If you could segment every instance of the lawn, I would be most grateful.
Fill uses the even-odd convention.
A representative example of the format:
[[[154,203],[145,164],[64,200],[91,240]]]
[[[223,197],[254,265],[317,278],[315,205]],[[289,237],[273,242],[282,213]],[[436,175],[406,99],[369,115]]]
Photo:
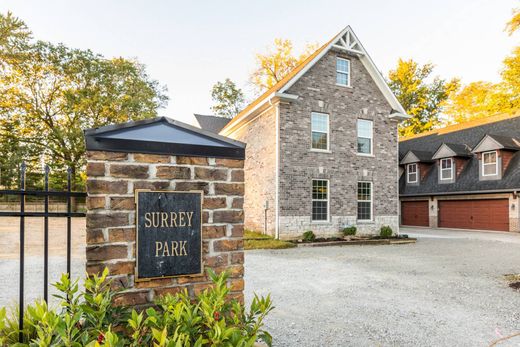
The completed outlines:
[[[257,249],[282,249],[291,248],[296,246],[294,243],[275,239],[271,236],[252,231],[246,230],[244,233],[244,247],[246,250]]]

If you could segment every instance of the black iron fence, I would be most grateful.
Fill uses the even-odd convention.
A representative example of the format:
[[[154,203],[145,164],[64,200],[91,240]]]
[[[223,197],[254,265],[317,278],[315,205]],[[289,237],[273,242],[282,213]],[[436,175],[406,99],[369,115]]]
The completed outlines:
[[[71,250],[72,246],[71,235],[72,231],[71,224],[71,217],[83,217],[87,214],[83,212],[73,212],[72,207],[73,198],[78,198],[87,197],[85,192],[72,191],[72,174],[70,169],[67,170],[67,189],[63,191],[49,190],[49,166],[45,166],[44,173],[44,186],[43,190],[26,190],[26,166],[23,162],[20,169],[20,183],[18,189],[6,189],[0,190],[0,195],[7,196],[19,196],[19,211],[0,211],[0,217],[19,217],[19,235],[20,239],[19,252],[19,324],[19,330],[23,331],[24,307],[24,278],[25,256],[25,217],[43,217],[44,221],[44,238],[43,242],[44,252],[44,274],[43,297],[45,301],[48,301],[48,291],[49,285],[48,281],[49,269],[49,217],[60,217],[67,218],[66,237],[66,256],[67,272],[70,276],[71,270]],[[26,196],[43,198],[44,212],[25,211]],[[58,197],[66,200],[66,204],[67,208],[66,212],[49,212],[49,197]],[[23,335],[20,331],[19,339],[21,343]]]

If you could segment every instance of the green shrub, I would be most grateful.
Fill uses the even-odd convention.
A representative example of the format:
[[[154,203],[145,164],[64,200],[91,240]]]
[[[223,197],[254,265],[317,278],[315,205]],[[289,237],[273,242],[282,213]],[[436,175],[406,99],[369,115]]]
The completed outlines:
[[[85,346],[89,347],[108,346],[114,347],[125,346],[243,346],[251,346],[260,338],[270,346],[272,340],[270,334],[262,329],[264,318],[273,308],[270,296],[262,297],[255,296],[248,310],[238,301],[229,298],[228,275],[224,273],[217,275],[212,271],[207,271],[214,284],[213,288],[206,290],[197,296],[196,300],[192,300],[187,291],[173,295],[156,298],[155,306],[140,312],[130,308],[114,307],[112,301],[116,292],[110,290],[110,284],[106,279],[108,272],[106,268],[102,275],[89,277],[85,281],[85,290],[80,294],[77,281],[71,283],[67,275],[62,275],[61,280],[54,286],[60,291],[61,309],[51,310],[43,300],[27,307],[24,323],[24,343],[17,346]],[[18,337],[18,327],[16,315],[7,318],[6,308],[0,308],[0,346],[16,344]]]
[[[390,226],[382,226],[380,229],[380,237],[384,238],[388,238],[392,236],[393,232],[393,231]]]
[[[350,226],[343,229],[342,232],[344,236],[355,235],[357,231],[357,230],[356,226]]]
[[[315,241],[316,237],[312,230],[308,230],[303,233],[303,238],[302,236],[303,241],[307,242],[311,242]]]

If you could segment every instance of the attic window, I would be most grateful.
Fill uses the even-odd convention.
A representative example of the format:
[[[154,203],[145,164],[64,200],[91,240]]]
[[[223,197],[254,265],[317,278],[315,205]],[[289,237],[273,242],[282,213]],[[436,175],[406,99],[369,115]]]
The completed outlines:
[[[486,152],[482,153],[482,176],[493,176],[498,174],[498,168],[497,153],[496,151],[492,151],[490,152]]]
[[[444,158],[446,159],[441,159],[440,164],[440,179],[443,180],[452,180],[453,178],[453,162],[452,158]]]
[[[417,179],[418,175],[417,170],[417,163],[407,164],[407,183],[417,183]]]
[[[350,61],[346,59],[337,57],[336,62],[336,83],[337,85],[346,86],[350,86]]]

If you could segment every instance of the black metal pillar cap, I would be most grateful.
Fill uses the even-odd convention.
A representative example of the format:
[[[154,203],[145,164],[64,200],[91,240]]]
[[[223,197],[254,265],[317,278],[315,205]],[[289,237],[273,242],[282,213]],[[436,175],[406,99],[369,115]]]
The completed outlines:
[[[111,151],[115,152],[159,154],[213,157],[239,159],[245,159],[245,143],[199,129],[188,124],[163,117],[156,118],[111,125],[90,129],[84,131],[86,146],[87,151]]]

